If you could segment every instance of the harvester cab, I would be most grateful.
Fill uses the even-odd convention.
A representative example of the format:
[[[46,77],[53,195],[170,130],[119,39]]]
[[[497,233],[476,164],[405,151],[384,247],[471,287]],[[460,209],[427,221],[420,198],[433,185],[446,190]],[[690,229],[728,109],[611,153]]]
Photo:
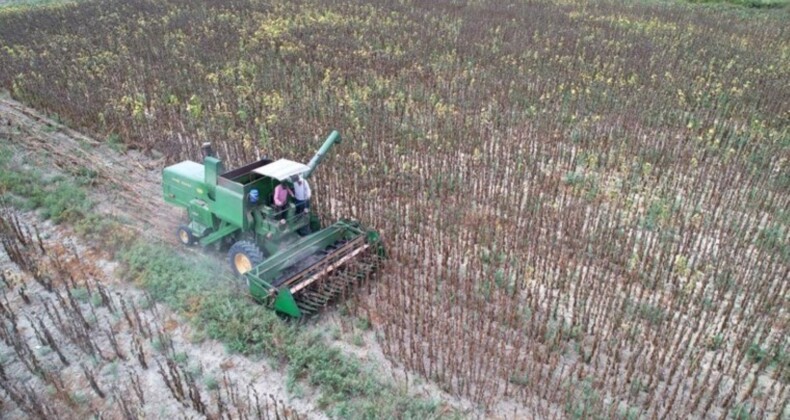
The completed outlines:
[[[374,271],[383,252],[376,232],[365,228],[355,221],[341,220],[323,229],[320,218],[308,209],[298,212],[294,202],[289,202],[282,208],[276,208],[273,202],[275,189],[279,183],[289,183],[296,177],[309,178],[331,147],[341,141],[338,131],[333,131],[307,165],[282,158],[275,161],[263,159],[224,173],[221,160],[215,156],[209,145],[204,145],[203,165],[188,160],[163,169],[163,190],[165,202],[187,209],[189,222],[178,227],[177,238],[185,245],[228,247],[228,262],[235,275],[245,280],[251,294],[258,300],[271,304],[276,310],[295,317],[315,312]]]

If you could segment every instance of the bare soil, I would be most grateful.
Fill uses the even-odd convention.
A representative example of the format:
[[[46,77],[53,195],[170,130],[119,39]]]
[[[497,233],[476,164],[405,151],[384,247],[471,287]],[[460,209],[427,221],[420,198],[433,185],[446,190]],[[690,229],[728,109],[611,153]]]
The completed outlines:
[[[89,191],[99,213],[111,214],[126,222],[148,237],[176,243],[175,230],[183,213],[164,203],[161,193],[160,183],[163,160],[145,156],[135,151],[130,151],[122,156],[104,144],[67,127],[13,100],[0,98],[0,124],[7,130],[13,130],[16,135],[10,136],[11,143],[19,148],[19,154],[28,159],[42,160],[52,167],[52,171],[71,174],[89,171],[95,173],[95,183]]]

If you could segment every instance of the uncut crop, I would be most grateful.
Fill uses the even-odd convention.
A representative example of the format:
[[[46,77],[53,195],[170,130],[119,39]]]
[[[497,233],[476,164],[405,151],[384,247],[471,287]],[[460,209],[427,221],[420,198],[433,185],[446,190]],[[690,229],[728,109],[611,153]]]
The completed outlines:
[[[338,128],[345,138],[315,175],[316,205],[329,219],[355,216],[384,234],[389,259],[359,313],[372,321],[383,350],[391,361],[491,410],[508,400],[520,415],[687,417],[691,416],[746,416],[787,418],[790,395],[790,291],[790,41],[785,12],[747,14],[726,9],[629,2],[545,1],[520,2],[258,1],[210,2],[119,0],[0,15],[0,82],[17,98],[115,144],[164,153],[170,161],[197,157],[200,142],[212,140],[229,165],[237,165],[261,155],[307,160],[329,129]]]

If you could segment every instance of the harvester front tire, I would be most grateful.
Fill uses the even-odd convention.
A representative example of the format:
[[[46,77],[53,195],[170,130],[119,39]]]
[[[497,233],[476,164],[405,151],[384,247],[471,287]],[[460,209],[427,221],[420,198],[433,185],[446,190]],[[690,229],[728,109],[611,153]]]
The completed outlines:
[[[245,273],[249,271],[254,267],[263,262],[264,256],[259,247],[255,244],[249,241],[241,240],[232,245],[228,252],[228,261],[231,268],[235,275],[241,277]]]
[[[186,246],[192,246],[196,241],[196,239],[187,225],[180,225],[177,231],[177,235],[179,242]]]

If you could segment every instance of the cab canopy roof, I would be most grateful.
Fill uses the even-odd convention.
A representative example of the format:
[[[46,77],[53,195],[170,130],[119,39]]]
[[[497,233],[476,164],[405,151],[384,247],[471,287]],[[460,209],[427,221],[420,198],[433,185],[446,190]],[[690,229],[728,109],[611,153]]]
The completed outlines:
[[[280,159],[276,161],[255,169],[252,171],[261,175],[276,179],[280,181],[284,181],[296,175],[300,175],[308,171],[309,167],[306,165],[286,159]]]

